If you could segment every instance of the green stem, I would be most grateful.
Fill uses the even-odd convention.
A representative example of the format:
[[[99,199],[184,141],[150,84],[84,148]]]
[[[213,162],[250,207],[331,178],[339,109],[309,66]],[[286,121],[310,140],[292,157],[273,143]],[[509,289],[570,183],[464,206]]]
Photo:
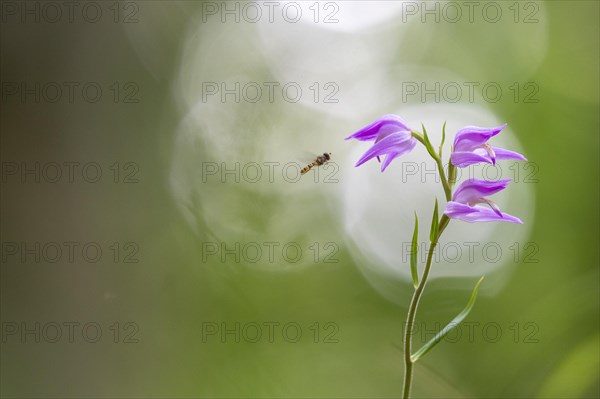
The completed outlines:
[[[409,307],[403,340],[405,370],[404,368],[404,376],[403,393],[402,398],[407,399],[409,398],[412,385],[413,367],[413,361],[411,360],[412,348],[412,336],[414,329],[414,323],[416,316],[418,305],[425,287],[431,267],[433,254],[435,248],[442,233],[445,229],[450,219],[444,214],[440,220],[437,234],[431,242],[426,263],[425,269],[418,285],[413,294]]]
[[[440,176],[444,190],[447,202],[451,200],[451,188],[446,177],[443,165],[441,159],[438,157],[436,157],[435,160],[437,164],[439,170]]]
[[[425,145],[425,142],[423,137],[420,133],[413,131],[411,131],[412,136],[424,145]]]
[[[448,181],[450,188],[451,190],[456,181],[456,167],[450,162],[449,161],[448,174]]]
[[[438,155],[433,152],[429,154],[435,161],[437,165],[440,175],[441,180],[445,194],[446,200],[449,201],[451,200],[451,186],[448,181],[441,159]],[[413,137],[423,144],[423,145],[427,147],[424,137],[420,133],[412,131],[411,133]]]

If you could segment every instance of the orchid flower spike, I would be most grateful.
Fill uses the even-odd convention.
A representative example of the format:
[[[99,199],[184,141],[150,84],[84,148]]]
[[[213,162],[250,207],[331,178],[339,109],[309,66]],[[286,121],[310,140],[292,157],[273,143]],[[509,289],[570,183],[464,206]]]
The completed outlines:
[[[517,217],[501,212],[497,205],[487,198],[487,197],[500,191],[507,187],[512,179],[504,179],[496,181],[490,181],[475,179],[469,179],[460,184],[453,194],[452,201],[449,201],[444,212],[448,217],[469,222],[477,222],[500,221],[522,224],[523,222]],[[489,207],[479,206],[475,206],[479,204],[485,204]]]
[[[473,126],[468,126],[461,129],[456,135],[451,156],[451,161],[453,165],[461,168],[478,163],[483,162],[495,165],[496,160],[527,160],[524,156],[519,153],[497,147],[492,147],[487,143],[489,139],[502,131],[508,124],[491,128],[485,128]]]
[[[358,167],[372,158],[387,155],[381,167],[382,172],[387,168],[393,159],[410,152],[416,146],[417,141],[412,135],[411,130],[403,119],[396,115],[390,114],[382,116],[374,122],[364,127],[345,139],[356,139],[360,141],[374,141],[374,145],[359,159],[355,166]]]

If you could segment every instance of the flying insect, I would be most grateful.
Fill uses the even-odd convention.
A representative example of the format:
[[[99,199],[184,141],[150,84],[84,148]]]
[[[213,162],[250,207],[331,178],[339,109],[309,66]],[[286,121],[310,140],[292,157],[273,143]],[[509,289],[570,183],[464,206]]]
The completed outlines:
[[[331,158],[331,153],[324,153],[321,155],[317,156],[315,160],[314,161],[303,168],[300,170],[301,175],[304,175],[314,167],[320,166],[328,162]]]

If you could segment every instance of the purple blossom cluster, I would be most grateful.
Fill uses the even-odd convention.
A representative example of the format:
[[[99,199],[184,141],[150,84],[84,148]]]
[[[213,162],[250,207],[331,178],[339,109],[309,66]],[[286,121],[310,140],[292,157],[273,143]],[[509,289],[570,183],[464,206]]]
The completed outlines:
[[[499,192],[507,187],[511,179],[492,181],[476,179],[468,179],[460,184],[454,191],[451,198],[447,203],[444,212],[449,218],[472,222],[502,221],[523,224],[519,218],[502,212],[488,197]],[[345,139],[356,139],[360,141],[370,141],[375,142],[363,155],[354,166],[359,166],[374,158],[385,157],[381,166],[382,173],[394,159],[412,151],[421,137],[419,133],[413,131],[401,117],[391,114],[387,114],[349,136]],[[451,166],[462,168],[482,162],[496,165],[496,160],[527,160],[524,156],[516,152],[490,145],[488,141],[502,131],[507,126],[503,125],[489,128],[473,126],[467,126],[459,130],[455,137],[450,158]]]

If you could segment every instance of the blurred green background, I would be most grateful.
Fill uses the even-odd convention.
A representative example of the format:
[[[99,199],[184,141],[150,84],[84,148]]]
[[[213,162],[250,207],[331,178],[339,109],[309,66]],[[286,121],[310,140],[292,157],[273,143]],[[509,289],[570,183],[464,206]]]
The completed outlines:
[[[405,23],[400,13],[362,29],[327,29],[306,23],[228,21],[224,23],[200,2],[96,2],[104,14],[92,24],[75,12],[75,21],[52,23],[42,14],[40,23],[14,13],[5,3],[43,9],[40,2],[3,2],[0,45],[2,190],[0,195],[2,245],[0,394],[4,397],[398,397],[402,382],[401,334],[407,308],[386,300],[368,283],[355,264],[340,220],[335,215],[331,188],[318,183],[302,190],[279,181],[270,186],[202,181],[200,162],[288,160],[288,154],[268,153],[261,146],[273,135],[283,147],[342,148],[341,139],[383,113],[398,112],[403,102],[386,96],[407,79],[396,67],[409,64],[423,79],[446,79],[435,74],[440,67],[465,81],[538,84],[537,103],[516,101],[508,94],[495,103],[474,100],[511,124],[529,160],[539,165],[539,182],[535,184],[535,217],[528,241],[538,244],[537,263],[517,264],[504,288],[494,296],[481,296],[467,320],[479,324],[472,338],[442,343],[415,367],[414,397],[501,398],[591,398],[600,396],[598,203],[599,159],[599,3],[595,1],[496,2],[505,14],[498,24],[479,18],[451,23],[412,16]],[[340,106],[275,101],[202,103],[199,81],[282,81],[299,48],[314,54],[313,64],[328,48],[313,48],[315,42],[379,45],[386,55],[381,103],[369,101],[362,116],[352,114],[362,93],[339,83]],[[310,265],[259,265],[206,255],[206,242],[265,241],[298,242],[306,250],[312,241],[337,243],[336,263],[315,262]],[[103,175],[98,183],[63,178],[57,183],[25,181],[7,172],[14,165],[70,161],[101,164]],[[96,264],[83,260],[51,262],[9,254],[9,243],[32,246],[36,243],[97,242],[104,254]],[[10,95],[12,86],[24,83],[33,88],[36,82],[98,82],[104,96],[95,104],[81,99],[35,102],[33,95]],[[468,290],[426,291],[417,318],[432,327],[450,320],[467,303]],[[372,61],[348,52],[315,78],[307,68],[297,78],[324,82],[349,79],[356,70],[368,80]],[[87,342],[78,330],[70,343],[64,322],[97,323],[103,328],[98,343]],[[31,329],[36,323],[62,325],[62,338],[53,344],[44,333],[21,336],[22,322]],[[481,332],[486,322],[501,326],[501,337],[494,343]],[[302,328],[296,342],[281,331],[286,322]],[[239,323],[240,343],[232,333],[221,339],[222,323],[232,330]],[[351,2],[336,2],[342,22]],[[386,2],[364,6],[379,16]],[[535,9],[538,22],[525,25],[522,20]],[[262,326],[262,337],[253,343],[254,331],[252,322]],[[135,250],[136,263],[124,263],[126,253]],[[363,11],[355,20],[369,22],[369,11]],[[319,2],[320,18],[332,11]],[[272,341],[264,323],[275,323]],[[218,115],[216,127],[202,124]],[[398,290],[409,290],[409,284],[394,283]],[[183,200],[176,188],[189,187]],[[207,335],[207,328],[218,327],[216,335]],[[137,183],[123,181],[132,172]],[[515,24],[514,6],[521,11]],[[129,93],[137,102],[123,101]],[[115,102],[114,82],[120,93]],[[285,230],[285,239],[274,234]]]

